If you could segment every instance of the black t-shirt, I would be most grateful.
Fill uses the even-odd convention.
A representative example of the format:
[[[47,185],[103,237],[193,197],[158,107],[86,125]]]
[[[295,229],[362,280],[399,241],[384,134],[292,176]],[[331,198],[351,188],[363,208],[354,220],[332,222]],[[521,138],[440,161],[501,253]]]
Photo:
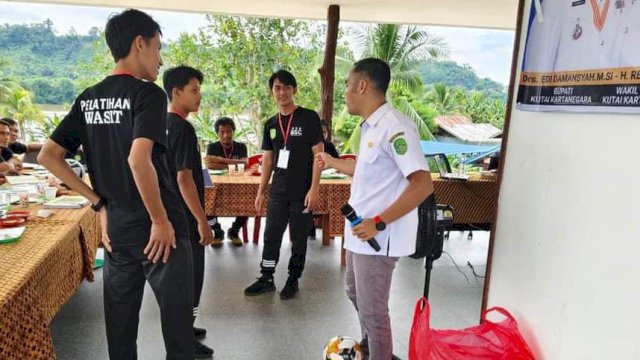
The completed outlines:
[[[329,141],[325,141],[324,144],[324,152],[335,158],[339,158],[339,154],[336,148],[333,143]]]
[[[239,142],[233,141],[231,150],[230,152],[228,148],[226,153],[220,141],[217,142],[209,143],[207,147],[207,155],[213,156],[217,156],[226,158],[231,159],[238,159],[247,158],[247,148],[245,144]]]
[[[82,145],[87,159],[88,170],[93,188],[101,196],[107,200],[108,231],[113,247],[138,246],[148,242],[150,233],[151,221],[137,188],[128,162],[128,158],[134,139],[145,138],[154,141],[151,159],[157,175],[162,202],[175,231],[176,239],[188,239],[186,218],[177,187],[175,170],[169,163],[167,151],[167,101],[165,92],[153,83],[139,80],[127,75],[112,75],[84,91],[76,100],[71,110],[52,134],[51,139],[69,151],[74,152]]]
[[[273,165],[274,173],[269,197],[281,199],[303,200],[311,186],[314,161],[312,147],[323,142],[321,123],[316,112],[299,106],[294,112],[291,128],[286,147],[290,153],[287,169],[277,167],[280,150],[284,148],[284,141],[283,132],[280,128],[279,121],[279,113],[266,121],[264,128],[262,150],[273,151]],[[291,115],[281,116],[283,129],[287,131],[289,120]]]
[[[9,148],[13,153],[18,154],[22,154],[26,153],[28,149],[26,145],[22,143],[18,142],[15,142],[11,144],[10,143]]]
[[[10,160],[13,156],[13,152],[8,148],[4,147],[0,147],[0,155],[4,161],[6,161]]]
[[[192,124],[178,115],[170,112],[167,117],[168,140],[170,153],[172,156],[172,162],[175,167],[176,171],[179,171],[187,169],[192,171],[192,175],[197,189],[201,205],[204,207],[204,183],[200,150],[195,130]],[[184,208],[191,225],[197,224],[197,220],[193,216],[183,198],[181,197]]]

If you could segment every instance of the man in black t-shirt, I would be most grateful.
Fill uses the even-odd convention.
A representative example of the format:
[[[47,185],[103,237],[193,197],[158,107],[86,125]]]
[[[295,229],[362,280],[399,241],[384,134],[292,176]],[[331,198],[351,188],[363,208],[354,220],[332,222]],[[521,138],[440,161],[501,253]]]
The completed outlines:
[[[323,119],[321,119],[322,131],[323,135],[324,147],[324,152],[335,158],[339,158],[339,154],[335,146],[329,139],[330,130],[329,123]],[[316,228],[315,223],[319,217],[319,215],[315,215],[313,224],[309,232],[308,239],[311,240],[316,240]]]
[[[329,140],[328,139],[330,132],[330,130],[329,123],[323,119],[321,121],[322,127],[324,146],[325,153],[326,153],[335,158],[339,158],[339,153],[336,148],[334,144]]]
[[[203,81],[203,74],[198,70],[185,66],[179,66],[166,71],[163,76],[163,84],[166,92],[171,102],[167,122],[169,148],[177,174],[177,182],[182,198],[182,202],[187,214],[193,258],[194,299],[193,312],[193,322],[197,316],[204,275],[204,247],[210,244],[213,240],[213,234],[208,224],[204,209],[204,182],[200,151],[195,130],[192,124],[186,119],[191,112],[197,112],[199,108],[201,99],[200,87]],[[194,355],[198,358],[210,357],[214,351],[197,340],[206,336],[206,329],[194,327],[193,331],[196,338],[194,345]]]
[[[8,175],[17,175],[15,163],[13,161],[13,152],[9,149],[7,147],[10,135],[9,124],[2,119],[0,121],[0,173]]]
[[[269,87],[280,112],[265,122],[262,145],[263,155],[261,181],[255,204],[259,213],[264,207],[266,189],[273,170],[273,178],[269,193],[263,251],[261,265],[261,276],[256,282],[245,289],[245,295],[251,296],[275,290],[273,276],[279,257],[283,234],[288,224],[292,243],[292,254],[288,265],[289,275],[285,285],[280,294],[281,299],[289,299],[295,296],[298,291],[298,280],[301,276],[304,268],[307,246],[307,235],[312,224],[312,212],[317,206],[319,196],[320,168],[314,165],[313,157],[324,149],[320,120],[316,112],[296,105],[292,97],[297,92],[297,83],[295,77],[287,71],[279,70],[269,78]]]
[[[99,212],[103,232],[102,241],[107,252],[103,276],[105,321],[110,359],[137,359],[137,335],[140,306],[146,279],[152,288],[159,305],[163,335],[168,359],[194,359],[194,337],[192,323],[193,283],[192,255],[186,216],[178,191],[175,171],[169,162],[166,119],[167,99],[163,90],[152,82],[156,80],[162,61],[160,56],[161,34],[159,25],[146,13],[131,8],[111,17],[105,26],[105,37],[116,64],[114,73],[95,85],[85,90],[75,101],[70,111],[53,133],[38,156],[38,161],[70,187],[90,200],[93,209]],[[81,144],[86,154],[92,188],[76,176],[64,159],[66,151],[75,151]]]
[[[42,147],[42,144],[36,143],[32,143],[26,144],[22,143],[17,140],[19,136],[19,128],[18,124],[15,120],[8,118],[4,118],[0,119],[8,123],[10,131],[9,149],[15,154],[23,154],[30,151],[40,151]]]
[[[208,168],[214,170],[220,170],[227,169],[229,164],[247,164],[247,146],[243,143],[234,141],[235,124],[231,118],[223,117],[214,122],[214,127],[219,139],[217,142],[210,143],[207,148],[207,155],[206,159]],[[237,217],[233,223],[227,234],[233,245],[242,247],[243,243],[238,235],[240,230],[247,220],[247,217]],[[224,233],[216,217],[209,217],[210,224],[215,234],[215,237],[212,246],[217,247],[221,246],[224,237]]]

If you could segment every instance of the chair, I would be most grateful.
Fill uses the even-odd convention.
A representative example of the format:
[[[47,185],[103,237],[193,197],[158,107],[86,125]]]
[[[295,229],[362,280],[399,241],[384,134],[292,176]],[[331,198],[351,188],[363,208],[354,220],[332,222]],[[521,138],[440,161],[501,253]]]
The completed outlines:
[[[253,244],[257,244],[259,239],[261,223],[261,217],[257,216],[254,219]],[[249,169],[256,164],[260,165],[262,162],[262,154],[257,154],[248,158],[247,164],[247,168]],[[248,232],[247,221],[243,226],[242,231],[244,244],[248,242]]]
[[[357,155],[353,154],[341,154],[339,158],[344,160],[348,159],[356,161],[355,160],[357,159]]]
[[[262,160],[263,154],[255,154],[257,155],[250,156],[248,159],[247,164],[247,168],[251,168],[253,165],[262,163]]]

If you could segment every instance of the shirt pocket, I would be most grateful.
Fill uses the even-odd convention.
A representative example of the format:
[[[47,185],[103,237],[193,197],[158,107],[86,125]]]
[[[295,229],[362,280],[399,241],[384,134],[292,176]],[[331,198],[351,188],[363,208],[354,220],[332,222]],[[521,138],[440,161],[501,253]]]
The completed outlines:
[[[367,184],[375,184],[376,180],[381,176],[380,171],[380,166],[379,166],[381,154],[379,149],[369,149],[365,152],[360,155],[360,159],[364,162],[363,167],[363,172],[365,176],[365,180]]]

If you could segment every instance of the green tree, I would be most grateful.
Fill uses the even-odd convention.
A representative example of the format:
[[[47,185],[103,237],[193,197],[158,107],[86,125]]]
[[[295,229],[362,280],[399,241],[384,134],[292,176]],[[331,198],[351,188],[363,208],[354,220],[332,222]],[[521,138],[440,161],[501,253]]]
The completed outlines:
[[[263,122],[277,111],[266,82],[273,71],[282,68],[289,70],[296,76],[298,83],[296,102],[308,108],[317,109],[320,105],[320,87],[319,76],[316,70],[321,60],[322,44],[319,37],[323,30],[321,26],[309,21],[234,17],[230,16],[207,16],[208,26],[200,30],[198,34],[183,34],[175,43],[170,44],[166,59],[169,66],[184,64],[198,68],[206,75],[203,90],[202,113],[210,117],[231,116],[244,131],[239,135],[255,150],[261,142]],[[200,132],[198,136],[213,136],[209,133]],[[213,119],[205,119],[203,124],[211,123]]]
[[[364,30],[356,28],[357,47],[360,51],[362,57],[374,57],[382,59],[389,64],[391,70],[392,78],[388,93],[389,100],[393,105],[414,121],[422,139],[434,139],[427,122],[415,108],[413,104],[423,89],[421,75],[417,70],[419,65],[429,59],[446,57],[448,53],[448,47],[445,41],[422,28],[412,25],[379,24],[366,27]],[[356,152],[359,144],[359,127],[356,127],[344,149],[346,151]]]
[[[425,100],[430,104],[439,115],[447,115],[460,113],[463,105],[462,102],[464,99],[464,91],[446,86],[446,84],[438,83],[433,85],[427,93]]]
[[[468,64],[461,65],[453,61],[430,60],[421,64],[418,68],[424,83],[428,85],[439,83],[445,84],[450,87],[459,87],[469,91],[478,91],[483,93],[490,98],[506,101],[507,95],[505,86],[488,78],[479,78],[474,69]]]
[[[483,93],[475,91],[465,94],[463,104],[462,112],[471,118],[474,123],[488,123],[493,125],[500,129],[503,129],[505,112],[505,103],[498,99],[492,99]]]
[[[21,133],[24,133],[24,126],[25,122],[34,121],[38,123],[44,121],[44,115],[38,107],[32,103],[32,96],[28,91],[16,85],[12,90],[7,99],[0,106],[0,115],[4,117],[8,117],[13,119],[18,122]]]

